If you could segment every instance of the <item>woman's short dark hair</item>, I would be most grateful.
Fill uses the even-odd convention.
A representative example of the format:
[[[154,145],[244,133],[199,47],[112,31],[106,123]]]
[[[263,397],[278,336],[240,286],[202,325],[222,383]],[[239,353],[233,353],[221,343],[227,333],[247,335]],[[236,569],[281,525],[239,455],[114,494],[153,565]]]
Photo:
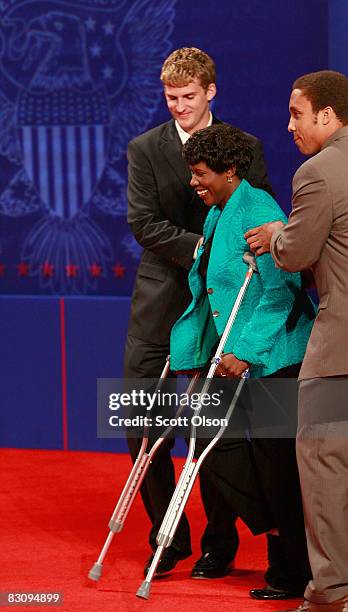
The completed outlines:
[[[234,166],[236,174],[241,180],[247,175],[252,159],[252,150],[243,132],[233,127],[226,124],[216,124],[197,131],[188,139],[183,148],[183,155],[186,162],[191,166],[203,161],[209,168],[218,173],[222,173]]]

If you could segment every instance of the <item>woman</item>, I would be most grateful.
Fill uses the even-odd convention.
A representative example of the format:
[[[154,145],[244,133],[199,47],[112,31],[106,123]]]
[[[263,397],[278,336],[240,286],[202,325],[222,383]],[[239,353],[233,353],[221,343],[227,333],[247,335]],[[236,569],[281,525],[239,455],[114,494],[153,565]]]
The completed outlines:
[[[239,290],[244,280],[247,266],[243,261],[243,254],[249,249],[243,235],[251,228],[270,221],[287,219],[275,201],[268,193],[252,187],[244,178],[250,164],[251,154],[242,132],[221,123],[196,132],[184,145],[184,157],[192,172],[191,185],[210,209],[205,223],[203,244],[198,248],[197,256],[189,275],[192,302],[173,328],[171,336],[171,368],[180,372],[206,366],[223,331]],[[225,351],[218,373],[228,377],[239,377],[248,368],[252,377],[292,377],[297,376],[311,330],[315,312],[309,298],[302,293],[300,274],[290,274],[275,268],[271,255],[265,254],[257,259],[259,274],[254,274],[225,346]],[[301,595],[309,577],[309,569],[304,532],[300,493],[293,439],[253,439],[252,444],[254,467],[264,495],[265,502],[280,535],[268,535],[270,567],[266,574],[267,588],[251,592],[253,597],[274,599]],[[239,482],[245,477],[237,458],[241,440],[228,440],[210,454],[203,466],[218,486],[230,489],[228,496],[235,511],[242,517],[249,502],[247,497],[236,505],[232,489],[239,491]]]

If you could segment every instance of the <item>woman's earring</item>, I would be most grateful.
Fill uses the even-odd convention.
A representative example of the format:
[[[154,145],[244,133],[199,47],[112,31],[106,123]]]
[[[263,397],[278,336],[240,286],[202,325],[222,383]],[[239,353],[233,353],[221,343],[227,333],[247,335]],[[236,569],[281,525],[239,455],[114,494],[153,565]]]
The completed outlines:
[[[229,176],[227,178],[227,182],[230,183],[234,182],[233,181],[233,177]]]

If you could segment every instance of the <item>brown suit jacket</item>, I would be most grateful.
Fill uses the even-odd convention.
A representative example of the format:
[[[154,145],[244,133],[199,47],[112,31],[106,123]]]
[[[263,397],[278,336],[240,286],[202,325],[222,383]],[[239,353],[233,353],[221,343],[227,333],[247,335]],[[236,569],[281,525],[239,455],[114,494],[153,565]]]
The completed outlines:
[[[318,314],[309,341],[299,378],[304,379],[348,374],[348,125],[339,129],[329,137],[318,154],[306,161],[298,170],[293,179],[293,191],[292,210],[288,225],[274,235],[271,242],[271,253],[278,266],[292,272],[312,268],[316,286],[320,300]]]

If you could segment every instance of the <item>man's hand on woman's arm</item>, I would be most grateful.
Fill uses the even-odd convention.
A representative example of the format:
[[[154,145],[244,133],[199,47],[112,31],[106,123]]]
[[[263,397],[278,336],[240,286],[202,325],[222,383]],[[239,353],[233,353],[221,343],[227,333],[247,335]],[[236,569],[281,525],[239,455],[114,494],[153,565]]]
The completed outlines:
[[[274,222],[270,222],[254,228],[250,229],[244,236],[251,250],[258,256],[264,253],[270,252],[270,244],[273,234],[277,231],[281,229],[285,224],[281,221],[276,221]]]

